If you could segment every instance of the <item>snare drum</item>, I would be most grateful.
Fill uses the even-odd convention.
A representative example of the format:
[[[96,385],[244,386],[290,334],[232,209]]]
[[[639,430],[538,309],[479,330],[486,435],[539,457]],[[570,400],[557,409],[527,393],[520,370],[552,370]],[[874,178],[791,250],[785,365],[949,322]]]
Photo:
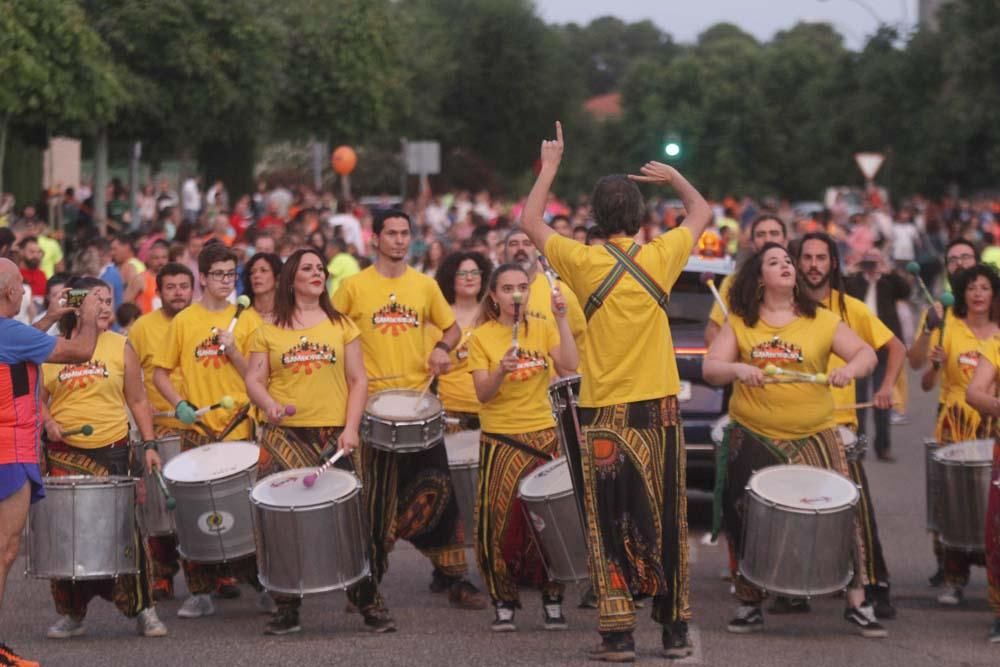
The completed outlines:
[[[573,582],[589,578],[588,553],[583,525],[572,485],[569,468],[565,458],[559,458],[539,467],[520,482],[518,495],[523,502],[544,556],[550,577],[556,581]]]
[[[445,424],[442,404],[437,396],[412,390],[393,389],[379,392],[368,399],[362,419],[361,430],[362,439],[375,448],[398,453],[416,452],[429,449],[443,438]]]
[[[144,472],[142,477],[145,489],[145,503],[139,506],[139,525],[145,535],[150,536],[170,535],[176,532],[173,512],[167,509],[166,500],[154,476],[143,466]],[[180,436],[172,436],[159,439],[157,448],[161,461],[165,465],[181,453]]]
[[[752,476],[746,489],[746,508],[742,552],[739,565],[741,574],[752,583],[770,592],[793,597],[808,597],[832,593],[844,589],[853,577],[852,554],[855,531],[855,508],[859,500],[859,490],[849,479],[833,471],[802,465],[779,465],[759,470]]]
[[[553,414],[558,426],[557,429],[563,453],[576,450],[579,437],[579,428],[576,413],[580,390],[581,376],[573,375],[556,379],[549,386],[548,392]],[[572,443],[573,449],[567,451],[567,442]]]
[[[859,435],[849,428],[841,425],[837,427],[838,434],[843,446],[846,458],[850,462],[855,462],[860,460],[866,450],[867,442],[864,435]]]
[[[332,468],[320,475],[312,487],[304,487],[303,478],[316,470],[312,469],[288,470],[271,475],[258,482],[250,494],[253,511],[260,583],[268,590],[283,594],[297,596],[345,589],[369,575],[369,533],[363,512],[360,481],[350,472]]]
[[[474,526],[476,501],[478,493],[480,430],[464,431],[444,436],[452,482],[460,511],[462,515],[466,546],[473,546],[475,533]]]
[[[985,550],[985,529],[993,456],[993,440],[982,439],[965,441],[939,448],[933,454],[933,462],[940,474],[937,501],[939,510],[937,527],[942,543],[949,548],[980,552]]]
[[[941,446],[933,439],[928,438],[924,440],[925,456],[925,492],[926,514],[926,529],[930,532],[937,532],[940,523],[939,510],[939,498],[941,494],[940,486],[941,468],[935,461],[933,455]]]
[[[248,495],[254,484],[259,456],[259,447],[254,443],[241,441],[206,444],[182,453],[166,464],[163,473],[169,491],[176,501],[175,515],[179,553],[183,558],[201,563],[227,562],[253,554],[255,550],[251,509]]]
[[[38,578],[79,580],[112,578],[122,575],[139,574],[138,553],[136,547],[135,488],[138,480],[128,477],[58,476],[44,478],[46,500],[31,506],[27,534],[27,574]]]

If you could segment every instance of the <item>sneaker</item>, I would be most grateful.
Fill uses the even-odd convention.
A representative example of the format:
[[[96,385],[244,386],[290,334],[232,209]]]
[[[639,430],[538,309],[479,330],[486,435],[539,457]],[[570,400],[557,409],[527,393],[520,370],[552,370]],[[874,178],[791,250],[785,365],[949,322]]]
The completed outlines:
[[[463,579],[454,583],[449,592],[449,602],[452,607],[471,610],[479,610],[487,608],[488,604],[487,598],[472,584],[467,580]]]
[[[62,616],[47,630],[47,637],[54,639],[64,639],[81,636],[85,633],[82,619],[75,619],[70,616]]]
[[[584,609],[598,609],[598,600],[592,585],[588,587],[588,588],[581,598],[577,608]]]
[[[673,659],[678,659],[690,656],[693,652],[693,645],[690,639],[687,622],[683,621],[676,621],[668,625],[663,626],[662,633],[663,655],[668,658]]]
[[[935,588],[941,587],[944,583],[945,579],[943,568],[939,567],[938,568],[935,573],[928,579],[928,583],[930,587]]]
[[[895,607],[891,604],[889,584],[883,583],[866,586],[866,597],[865,604],[873,606],[876,617],[881,620],[891,620],[896,618],[897,612]]]
[[[808,600],[803,598],[791,598],[783,596],[776,596],[773,603],[768,609],[769,613],[781,615],[790,614],[799,614],[811,612],[811,608]]]
[[[177,616],[181,618],[198,618],[204,616],[209,616],[214,614],[214,605],[210,595],[206,594],[199,594],[188,597],[177,612]]]
[[[1000,618],[996,618],[992,626],[987,640],[991,643],[1000,643]]]
[[[377,609],[364,614],[364,623],[368,631],[375,633],[387,633],[396,631],[396,625],[386,609]]]
[[[283,635],[300,632],[299,611],[291,607],[286,607],[277,611],[268,622],[265,627],[264,633],[270,635]]]
[[[635,661],[635,646],[633,637],[631,632],[610,632],[602,634],[602,643],[588,653],[588,657],[592,660],[598,661],[622,663]]]
[[[239,598],[241,593],[238,587],[236,579],[231,577],[219,577],[216,582],[216,589],[212,595],[220,599],[232,599]]]
[[[964,593],[962,587],[953,587],[939,595],[937,599],[938,603],[944,606],[960,606],[964,601]]]
[[[158,617],[154,608],[147,608],[139,613],[137,620],[137,628],[138,634],[144,637],[160,637],[167,636],[168,632],[167,629]]]
[[[31,661],[24,658],[15,653],[9,646],[1,642],[0,643],[0,659],[6,661],[5,664],[15,667],[40,667],[40,663],[35,661]]]
[[[495,605],[495,619],[491,625],[492,632],[512,632],[516,630],[514,622],[515,609],[513,604],[501,601],[498,601]]]
[[[279,610],[274,600],[268,591],[265,590],[258,593],[256,604],[259,611],[264,614],[274,614]]]
[[[435,568],[432,573],[432,579],[429,585],[429,590],[433,593],[438,594],[448,592],[455,582],[455,579],[444,574]]]
[[[895,426],[898,425],[904,425],[909,423],[909,419],[905,413],[900,413],[893,410],[890,416],[890,423]]]
[[[853,607],[845,609],[844,616],[845,620],[858,628],[862,636],[866,638],[884,638],[888,636],[888,632],[876,619],[874,611],[872,607],[868,605],[864,605],[859,607]]]
[[[738,634],[749,634],[763,631],[764,620],[762,612],[759,605],[741,604],[736,611],[736,616],[727,624],[727,631]]]
[[[882,462],[891,463],[895,463],[896,459],[891,453],[885,452],[883,453],[877,453],[876,457],[878,461]]]
[[[158,578],[154,581],[152,593],[153,599],[157,601],[171,600],[175,598],[173,582],[172,578],[162,577],[164,578]]]
[[[568,629],[568,624],[562,612],[562,605],[558,602],[543,602],[543,620],[545,630],[555,631]]]

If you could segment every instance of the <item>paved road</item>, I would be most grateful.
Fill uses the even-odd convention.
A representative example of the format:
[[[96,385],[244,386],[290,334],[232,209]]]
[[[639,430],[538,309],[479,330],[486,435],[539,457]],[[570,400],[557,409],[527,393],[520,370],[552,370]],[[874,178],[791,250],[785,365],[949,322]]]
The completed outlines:
[[[407,544],[395,551],[384,591],[400,630],[397,634],[376,636],[365,633],[359,617],[343,613],[344,595],[332,594],[309,598],[303,607],[303,633],[281,639],[261,635],[264,618],[256,613],[249,590],[237,601],[217,602],[217,615],[204,620],[182,620],[174,617],[181,600],[164,603],[158,608],[171,633],[164,639],[138,639],[133,624],[118,615],[111,605],[99,600],[92,603],[85,637],[61,642],[45,639],[45,630],[55,617],[46,582],[12,576],[0,626],[0,635],[48,667],[63,665],[170,665],[392,665],[566,665],[584,662],[584,650],[597,642],[594,611],[567,609],[570,631],[550,634],[542,630],[539,600],[531,591],[524,594],[525,607],[517,616],[519,632],[496,637],[489,630],[492,613],[452,610],[443,598],[426,592],[431,566]],[[893,427],[897,464],[868,463],[900,616],[887,624],[892,635],[886,640],[866,640],[852,634],[841,616],[842,600],[818,599],[810,616],[792,618],[768,617],[765,634],[748,637],[733,636],[724,629],[734,605],[719,574],[727,564],[723,547],[703,544],[708,515],[707,502],[694,502],[692,509],[692,599],[696,618],[692,629],[698,650],[683,664],[732,665],[889,666],[1000,665],[1000,645],[991,646],[984,640],[991,617],[985,599],[984,570],[974,569],[966,606],[952,611],[938,608],[925,580],[934,567],[928,539],[923,530],[924,496],[921,438],[930,431],[934,404],[929,397],[920,397],[910,406],[911,424]],[[641,662],[658,661],[659,629],[644,613],[637,636]]]

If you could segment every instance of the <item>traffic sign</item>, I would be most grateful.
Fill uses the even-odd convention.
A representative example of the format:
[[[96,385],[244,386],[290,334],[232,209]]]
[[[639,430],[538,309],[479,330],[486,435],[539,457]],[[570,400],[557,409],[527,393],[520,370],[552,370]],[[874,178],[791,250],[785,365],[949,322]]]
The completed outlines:
[[[857,165],[867,180],[872,181],[882,165],[886,156],[882,153],[870,152],[855,153],[854,158]]]

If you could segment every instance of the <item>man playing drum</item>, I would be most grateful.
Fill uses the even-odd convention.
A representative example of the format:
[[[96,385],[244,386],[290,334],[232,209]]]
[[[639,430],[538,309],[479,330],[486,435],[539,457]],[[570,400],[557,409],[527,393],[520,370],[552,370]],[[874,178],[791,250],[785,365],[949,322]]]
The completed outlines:
[[[337,310],[351,318],[360,329],[366,369],[369,376],[369,394],[395,388],[425,391],[435,377],[450,370],[449,352],[459,343],[461,331],[436,282],[406,264],[411,238],[410,219],[404,212],[394,209],[380,213],[374,220],[372,241],[377,253],[374,265],[344,280],[332,301]],[[442,441],[429,448],[404,455],[367,446],[361,449],[361,467],[373,534],[372,570],[376,582],[380,582],[388,567],[388,553],[397,538],[409,539],[434,565],[431,592],[448,592],[451,605],[471,609],[485,609],[486,599],[465,577],[467,569],[461,518]],[[426,326],[429,322],[444,333],[427,358]]]
[[[607,176],[598,182],[591,200],[597,226],[610,236],[606,246],[586,246],[555,233],[542,221],[544,207],[563,154],[562,127],[556,123],[557,139],[541,143],[541,170],[525,206],[521,224],[532,242],[539,247],[590,314],[582,355],[580,409],[583,491],[593,583],[597,591],[602,642],[591,656],[600,661],[634,660],[635,595],[654,596],[653,619],[662,624],[663,651],[669,657],[684,657],[692,652],[687,625],[690,619],[686,501],[686,462],[677,397],[679,382],[666,308],[667,292],[680,275],[694,243],[711,219],[711,210],[698,192],[674,168],[649,162],[633,180],[672,185],[685,204],[688,214],[682,226],[639,248],[632,240],[643,219],[643,201],[637,186],[625,176]]]
[[[10,397],[10,402],[0,407],[0,609],[2,605],[7,576],[18,555],[20,542],[30,505],[44,498],[44,489],[39,466],[40,419],[39,396],[39,366],[45,362],[58,363],[83,363],[92,356],[98,336],[97,319],[100,308],[96,295],[88,295],[81,306],[79,333],[72,339],[50,337],[43,332],[12,319],[20,309],[24,291],[23,281],[17,266],[7,258],[0,258],[0,338],[4,343],[0,348],[0,393]],[[0,656],[18,667],[36,667],[38,663],[22,659],[0,641]]]
[[[546,318],[526,317],[519,300],[530,287],[529,275],[517,264],[503,264],[493,273],[483,305],[483,323],[473,332],[469,364],[478,397],[483,404],[481,412],[480,469],[477,508],[476,550],[480,568],[495,608],[494,631],[514,631],[514,612],[520,607],[517,580],[534,579],[542,585],[543,618],[546,629],[558,630],[567,627],[561,609],[563,585],[548,580],[537,549],[529,544],[530,527],[516,495],[521,479],[558,454],[558,440],[547,390],[551,364],[564,368],[575,368],[579,359],[568,320],[566,302],[559,291],[547,292],[556,327]],[[512,343],[512,328],[519,331]]]
[[[202,298],[176,315],[170,322],[164,344],[158,348],[153,361],[155,386],[172,406],[179,420],[194,427],[181,431],[182,450],[221,440],[248,440],[252,438],[252,423],[246,418],[250,407],[243,378],[246,368],[245,354],[250,337],[261,322],[255,312],[247,310],[237,318],[237,307],[227,302],[236,282],[236,255],[222,244],[213,243],[205,246],[198,258],[199,277],[202,287]],[[231,577],[250,585],[261,593],[258,603],[266,611],[272,604],[257,580],[256,560],[251,556],[220,565],[183,561],[185,577],[191,595],[177,612],[181,618],[194,618],[214,614],[214,607],[210,593],[217,588],[218,579]],[[238,408],[234,416],[219,410],[210,411],[196,420],[196,409],[218,403],[225,396],[231,396]],[[180,369],[183,387],[176,387],[171,379],[175,369]]]
[[[824,232],[813,232],[803,236],[798,245],[797,267],[805,282],[807,295],[821,305],[832,311],[866,343],[875,350],[887,349],[886,373],[880,386],[873,396],[874,406],[884,409],[891,409],[893,387],[906,359],[906,347],[892,332],[862,301],[845,294],[836,243]],[[860,519],[863,523],[861,533],[865,543],[863,566],[870,582],[866,590],[866,597],[880,619],[895,618],[896,612],[890,601],[889,576],[879,535],[867,476],[859,457],[848,456],[848,466],[852,480],[859,485],[861,496]],[[851,407],[844,409],[839,406],[851,406],[857,401],[854,381],[843,387],[832,387],[835,422],[856,434],[858,429],[857,409]],[[844,365],[844,360],[833,355],[826,373]]]
[[[143,461],[146,468],[159,465],[150,407],[143,389],[140,361],[123,335],[108,331],[114,319],[111,287],[96,278],[80,278],[67,283],[69,288],[89,290],[102,306],[97,320],[100,333],[92,358],[81,364],[44,364],[41,405],[47,439],[46,460],[49,475],[129,476],[133,465],[129,444],[129,411],[135,420],[142,438]],[[113,578],[79,580],[57,579],[51,580],[51,591],[60,619],[48,629],[47,636],[58,640],[84,634],[83,622],[89,601],[98,595],[112,601],[127,618],[137,618],[138,633],[147,637],[165,636],[168,632],[156,615],[152,595],[148,553],[136,523],[129,544],[120,546],[138,554],[138,574],[124,574]],[[60,331],[69,338],[81,335],[84,324],[71,312],[60,321]],[[91,432],[73,433],[89,423]]]
[[[735,384],[730,406],[731,423],[716,456],[716,531],[721,499],[727,535],[738,555],[742,553],[746,485],[756,470],[786,462],[829,469],[848,477],[847,464],[833,414],[833,396],[824,381],[803,381],[827,371],[832,353],[847,361],[829,374],[830,385],[844,387],[852,380],[871,372],[876,360],[874,352],[831,311],[819,307],[809,296],[786,250],[778,244],[767,244],[741,267],[730,291],[731,313],[702,364],[705,380],[714,385]],[[738,575],[734,586],[740,605],[727,630],[736,633],[749,633],[763,630],[763,615],[759,606],[767,593]],[[856,626],[865,637],[884,637],[887,633],[876,621],[872,607],[864,604],[864,573],[855,568],[855,582],[848,591],[845,619]],[[801,374],[802,381],[794,383],[766,383],[764,368]],[[853,537],[859,562],[863,548],[857,528]]]

